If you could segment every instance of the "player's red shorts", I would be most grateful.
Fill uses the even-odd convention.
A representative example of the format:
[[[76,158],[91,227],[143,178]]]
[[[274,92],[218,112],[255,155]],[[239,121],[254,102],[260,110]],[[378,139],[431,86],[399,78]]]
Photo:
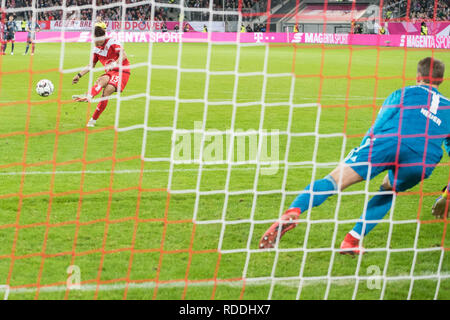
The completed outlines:
[[[124,92],[123,91],[126,86],[130,76],[130,71],[128,70],[122,70],[122,76],[120,84],[120,86],[119,85],[120,76],[118,71],[110,71],[104,74],[110,77],[110,79],[108,83],[109,84],[113,86],[118,90],[119,88],[120,87],[120,92]]]

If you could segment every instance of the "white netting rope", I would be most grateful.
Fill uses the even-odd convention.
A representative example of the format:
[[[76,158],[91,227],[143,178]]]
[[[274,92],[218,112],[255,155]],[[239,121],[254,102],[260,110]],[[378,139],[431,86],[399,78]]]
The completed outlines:
[[[242,277],[247,284],[256,283],[270,283],[268,299],[272,298],[276,284],[282,283],[297,283],[298,288],[296,298],[300,300],[303,287],[310,281],[324,281],[326,285],[324,299],[328,298],[332,284],[336,281],[355,281],[353,299],[357,298],[358,289],[361,281],[382,280],[380,299],[384,298],[388,281],[409,280],[408,300],[412,297],[415,280],[437,280],[434,298],[438,297],[441,281],[450,278],[450,275],[441,273],[445,253],[442,247],[428,248],[419,248],[418,243],[421,223],[416,219],[394,221],[395,196],[388,219],[370,222],[387,223],[389,227],[386,246],[381,248],[365,248],[365,252],[387,252],[382,275],[360,275],[362,256],[358,257],[357,267],[354,275],[340,276],[332,276],[335,257],[339,250],[336,246],[339,225],[359,222],[360,218],[342,220],[338,218],[343,195],[365,195],[364,212],[371,196],[385,193],[369,191],[369,182],[365,181],[363,190],[336,192],[337,202],[333,219],[311,220],[311,210],[302,214],[302,224],[306,224],[303,246],[298,248],[276,248],[265,251],[275,253],[270,276],[266,277],[251,278],[247,276],[251,255],[263,251],[252,247],[255,225],[275,222],[283,213],[286,203],[286,197],[298,195],[303,189],[292,191],[286,189],[289,168],[312,166],[311,185],[316,179],[317,169],[334,167],[340,162],[317,162],[320,139],[333,138],[343,138],[340,161],[345,158],[346,137],[343,133],[319,134],[321,110],[320,104],[294,104],[295,84],[298,79],[292,73],[268,73],[270,44],[240,44],[240,34],[237,33],[235,69],[231,71],[210,71],[212,50],[211,33],[208,33],[206,68],[191,69],[182,67],[183,41],[178,42],[177,66],[152,64],[153,50],[153,42],[148,43],[148,62],[131,64],[130,68],[148,67],[145,92],[122,97],[120,93],[110,99],[117,100],[114,128],[118,132],[143,129],[141,157],[146,162],[166,162],[170,163],[167,188],[171,194],[192,194],[195,200],[192,222],[200,225],[222,224],[217,249],[221,254],[240,253],[246,254]],[[182,17],[186,11],[210,13],[209,22],[213,21],[214,15],[238,15],[238,27],[242,22],[242,15],[235,11],[214,11],[211,0],[208,8],[192,8],[179,4],[171,4],[152,1],[141,1],[133,3],[114,3],[98,6],[96,4],[79,6],[79,9],[93,9],[94,18],[98,10],[121,6],[124,17],[127,8],[147,4],[151,4],[151,17],[154,18],[156,6],[179,9]],[[152,69],[177,70],[175,96],[156,96],[151,94]],[[129,101],[145,97],[145,116],[142,124],[125,127],[120,126],[121,101]],[[203,103],[203,116],[201,128],[190,129],[177,129],[179,105],[188,103]],[[239,72],[241,48],[248,46],[263,46],[265,51],[263,72]],[[201,134],[199,159],[178,160],[175,155],[176,147],[175,143],[179,134]],[[182,73],[200,73],[206,76],[203,99],[180,99]],[[235,76],[232,101],[209,101],[209,87],[211,76]],[[220,219],[208,220],[197,220],[201,195],[224,194],[224,203]],[[161,157],[155,158],[147,157],[147,138],[154,132],[167,132],[172,133],[170,158]],[[157,127],[149,126],[150,108],[159,101],[171,101],[175,103],[173,123],[171,127]],[[232,106],[231,124],[229,130],[212,132],[206,129],[209,106],[222,106]],[[208,136],[230,135],[230,142],[225,159],[218,161],[203,161],[204,149]],[[243,194],[254,195],[249,219],[235,220],[227,220],[227,212],[230,196]],[[201,191],[201,182],[203,173],[208,165],[227,165],[224,190]],[[238,102],[239,78],[254,76],[263,76],[261,100],[246,102]],[[289,106],[289,117],[286,131],[264,132],[265,112],[269,107]],[[192,164],[198,165],[195,189],[172,189],[174,166]],[[287,136],[286,148],[283,160],[265,161],[260,159],[265,137],[270,137],[274,135]],[[291,146],[291,140],[295,137],[314,137],[314,149],[311,161],[293,162],[288,160]],[[245,248],[222,249],[227,226],[234,224],[251,224]],[[256,165],[253,188],[235,191],[230,190],[231,172],[239,165]],[[291,78],[288,102],[266,103],[266,97],[268,78]],[[413,248],[390,249],[394,225],[401,224],[413,224],[417,224]],[[258,184],[262,166],[275,165],[284,170],[281,189],[259,191]],[[258,143],[256,159],[241,161],[234,161],[235,137],[256,135]],[[276,276],[280,253],[303,252],[302,260],[298,276],[284,277]],[[258,197],[262,195],[275,195],[281,193],[281,202],[278,214],[273,212],[274,219],[256,220],[255,215]],[[308,240],[316,235],[311,234],[311,225],[324,223],[335,223],[330,248],[308,248]],[[387,272],[391,253],[413,251],[412,269],[408,275],[389,276]],[[292,132],[294,111],[303,108],[317,108],[314,132],[298,133]],[[254,122],[258,124],[258,129],[244,132],[235,127],[238,108],[261,106],[261,117]],[[326,275],[305,277],[308,253],[330,252],[331,256]],[[436,273],[421,275],[414,274],[418,253],[440,251],[439,267]],[[36,0],[32,0],[32,7],[14,8],[7,8],[8,13],[22,12],[28,10],[33,11],[33,18],[39,12],[62,10],[65,21],[68,9],[64,0],[62,6],[36,8]],[[60,73],[72,73],[80,69],[64,69],[65,40],[61,35]],[[90,87],[94,80],[92,72],[89,76]],[[96,285],[101,290],[107,290],[105,285]],[[309,192],[313,194],[327,194],[327,192]],[[299,187],[308,182],[299,180]],[[231,45],[228,43],[215,43],[215,45]],[[104,68],[99,67],[92,71],[99,71]],[[91,41],[91,50],[95,45]],[[93,99],[94,103],[102,99]],[[3,8],[6,0],[2,0]],[[212,285],[209,281],[204,285]]]

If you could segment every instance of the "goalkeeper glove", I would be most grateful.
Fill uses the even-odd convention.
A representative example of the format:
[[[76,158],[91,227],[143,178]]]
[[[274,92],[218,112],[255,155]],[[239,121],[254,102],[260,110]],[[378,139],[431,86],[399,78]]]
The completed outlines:
[[[432,214],[438,219],[443,219],[446,214],[448,218],[450,209],[449,211],[450,200],[448,192],[448,188],[446,185],[442,191],[442,195],[437,198],[432,208]]]

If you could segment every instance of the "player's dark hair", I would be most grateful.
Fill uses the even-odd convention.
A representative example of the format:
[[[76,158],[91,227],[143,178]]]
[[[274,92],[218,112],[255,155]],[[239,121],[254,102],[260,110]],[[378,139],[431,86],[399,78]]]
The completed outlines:
[[[103,37],[105,36],[105,31],[102,27],[98,26],[96,26],[94,30],[94,34],[96,38]]]
[[[419,61],[417,71],[420,75],[420,78],[423,82],[435,85],[439,85],[443,82],[445,70],[445,64],[441,61],[437,59],[431,57],[427,57]]]

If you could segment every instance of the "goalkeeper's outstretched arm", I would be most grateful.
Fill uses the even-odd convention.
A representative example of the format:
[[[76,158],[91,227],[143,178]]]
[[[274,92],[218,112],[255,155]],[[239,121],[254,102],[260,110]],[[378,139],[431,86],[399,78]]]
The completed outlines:
[[[438,197],[435,202],[432,208],[432,213],[435,217],[439,219],[443,219],[446,215],[448,217],[450,212],[449,207],[449,194],[450,184],[449,184],[443,188],[441,196]],[[444,141],[444,146],[445,150],[450,157],[450,137],[447,137]]]
[[[449,193],[449,188],[450,184],[442,190],[443,193],[436,200],[432,208],[432,213],[437,219],[441,219],[445,218],[445,216],[449,217],[450,210],[449,206],[450,202]]]

